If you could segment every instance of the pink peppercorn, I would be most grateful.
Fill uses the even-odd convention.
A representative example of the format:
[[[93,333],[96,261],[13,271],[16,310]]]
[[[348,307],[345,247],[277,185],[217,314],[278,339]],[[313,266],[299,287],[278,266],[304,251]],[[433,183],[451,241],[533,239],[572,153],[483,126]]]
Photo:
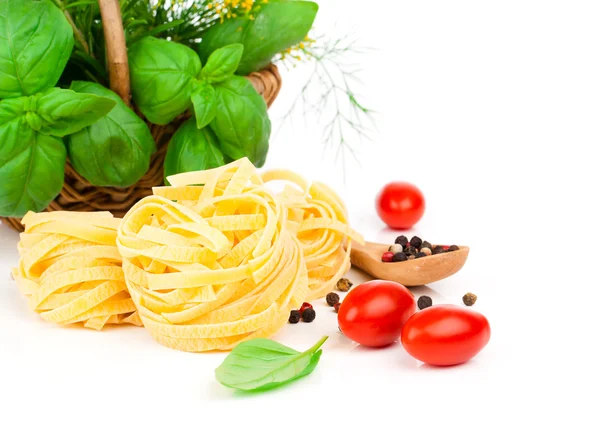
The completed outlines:
[[[382,262],[392,262],[393,260],[393,256],[394,256],[393,252],[384,252],[382,256]]]

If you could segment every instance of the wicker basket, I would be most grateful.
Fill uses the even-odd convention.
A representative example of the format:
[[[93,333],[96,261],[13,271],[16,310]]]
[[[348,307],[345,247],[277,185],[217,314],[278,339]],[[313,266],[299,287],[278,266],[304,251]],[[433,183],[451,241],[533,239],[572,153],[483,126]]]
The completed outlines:
[[[170,138],[177,129],[189,116],[181,115],[177,120],[168,125],[160,126],[148,123],[157,146],[157,151],[151,159],[150,168],[144,177],[133,186],[127,188],[105,187],[94,187],[76,172],[67,160],[65,171],[65,181],[62,191],[46,210],[90,211],[109,210],[116,216],[121,217],[140,199],[152,193],[152,187],[163,185],[163,163]],[[119,0],[98,0],[102,18],[105,36],[111,89],[116,92],[127,105],[131,105],[129,70],[124,32],[122,25]],[[251,74],[248,78],[270,107],[281,89],[281,78],[276,66],[271,65],[261,71]],[[2,218],[2,222],[19,231],[24,230],[19,218]]]

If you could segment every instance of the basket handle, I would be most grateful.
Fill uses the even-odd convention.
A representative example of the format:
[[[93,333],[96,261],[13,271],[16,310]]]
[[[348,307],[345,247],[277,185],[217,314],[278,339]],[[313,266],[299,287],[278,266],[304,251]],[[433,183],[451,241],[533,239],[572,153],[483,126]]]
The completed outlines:
[[[130,76],[125,35],[123,27],[119,0],[98,0],[99,7],[101,14],[107,53],[107,66],[109,74],[110,88],[119,95],[126,105],[130,106]]]

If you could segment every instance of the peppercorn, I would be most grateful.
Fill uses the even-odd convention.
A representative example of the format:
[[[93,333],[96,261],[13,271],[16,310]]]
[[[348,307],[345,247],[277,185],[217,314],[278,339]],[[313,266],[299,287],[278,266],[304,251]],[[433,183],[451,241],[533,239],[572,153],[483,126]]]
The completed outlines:
[[[313,307],[310,303],[306,302],[304,302],[301,307],[299,311],[300,311],[300,314],[303,314],[305,309],[312,309]]]
[[[382,256],[382,262],[392,262],[394,254],[391,252],[384,252]]]
[[[437,247],[436,245],[432,252],[433,255],[444,253],[445,251],[443,247],[438,245]]]
[[[406,261],[408,258],[404,253],[400,252],[393,254],[393,258],[392,260],[393,262],[397,262]]]
[[[477,295],[476,295],[472,293],[468,293],[464,295],[462,299],[464,304],[467,306],[471,306],[474,305],[477,299]]]
[[[402,235],[400,236],[399,236],[395,239],[395,243],[398,244],[402,245],[404,247],[408,244],[408,240],[406,236]]]
[[[421,238],[417,236],[413,236],[410,241],[410,245],[417,249],[420,248],[421,244],[422,244],[422,240]]]
[[[459,250],[459,247],[455,245],[450,246],[447,250],[447,252],[450,252]]]
[[[389,251],[394,253],[403,252],[403,246],[399,244],[394,244],[389,247]]]
[[[326,295],[326,301],[328,305],[333,307],[335,304],[339,302],[340,298],[338,294],[334,292],[332,292]]]
[[[406,246],[404,249],[404,253],[408,256],[412,255],[416,255],[417,251],[418,253],[417,249],[411,246]]]
[[[423,241],[420,248],[423,252],[423,249],[428,248],[431,250],[433,249],[432,245],[427,241]]]
[[[337,283],[336,285],[336,289],[345,292],[349,291],[353,284],[351,281],[346,278],[341,278]]]
[[[420,310],[422,310],[428,307],[431,307],[433,303],[432,298],[428,296],[421,296],[418,300],[417,304]]]
[[[423,253],[427,256],[428,256],[432,255],[432,250],[430,248],[426,247],[422,247],[421,249],[421,253]]]
[[[291,310],[289,318],[289,323],[295,324],[299,322],[301,318],[301,314],[299,310]]]
[[[406,258],[408,258],[408,260],[412,260],[416,259],[416,256],[414,255],[410,255]]]
[[[302,320],[308,323],[313,322],[316,316],[316,312],[312,308],[308,308],[304,310],[302,314]]]
[[[418,252],[415,257],[418,258],[426,257],[427,255],[426,253],[422,252]]]
[[[337,302],[339,303],[337,303],[333,306],[336,314],[337,313],[339,312],[339,309],[341,305],[341,303]]]

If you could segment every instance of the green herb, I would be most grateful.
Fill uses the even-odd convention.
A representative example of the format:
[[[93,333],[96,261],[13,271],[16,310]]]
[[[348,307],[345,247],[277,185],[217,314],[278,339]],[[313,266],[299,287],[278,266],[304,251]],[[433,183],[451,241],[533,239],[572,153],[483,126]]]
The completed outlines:
[[[191,106],[191,97],[196,85],[196,81],[201,69],[201,64],[197,54],[191,49],[183,45],[165,40],[148,37],[136,43],[129,49],[129,58],[131,73],[131,81],[133,98],[140,110],[150,122],[163,125],[171,122],[178,116],[185,112]]]
[[[78,81],[72,83],[71,89],[77,92],[89,93],[107,98],[116,103],[115,107],[105,116],[90,126],[66,138],[69,159],[75,170],[91,183],[96,186],[106,186],[125,187],[135,184],[148,170],[151,156],[156,150],[156,145],[147,124],[142,120],[129,108],[122,101],[117,94],[96,83]]]
[[[201,77],[211,83],[221,82],[232,76],[236,71],[242,58],[244,50],[244,46],[241,44],[232,44],[215,50],[209,57],[201,73]]]
[[[0,189],[0,216],[22,216],[30,210],[41,211],[57,196],[63,186],[66,149],[61,137],[78,131],[102,117],[112,109],[115,103],[106,98],[59,89],[51,89],[33,96],[7,99],[0,101],[0,181],[2,185]]]
[[[168,184],[166,177],[176,174],[191,171],[204,170],[223,166],[225,162],[223,155],[219,147],[219,142],[209,126],[199,130],[194,119],[190,119],[179,128],[172,138],[169,144],[164,164],[164,168],[165,184]]]
[[[269,139],[271,131],[271,122],[268,117],[266,104],[262,97],[255,90],[250,81],[243,77],[234,76],[215,86],[217,107],[216,115],[210,124],[211,127],[219,139],[222,151],[228,156],[235,160],[245,157],[249,158],[255,166],[260,167],[264,165],[269,146]]]
[[[48,0],[25,1],[21,0],[1,0],[0,5],[0,72],[0,99],[31,95],[54,86],[57,82],[71,54],[74,45],[73,32],[69,24],[61,12]]]
[[[205,127],[213,120],[216,115],[216,93],[214,88],[211,84],[203,82],[203,81],[198,83],[197,87],[191,98],[194,109],[196,120],[197,128],[200,129]]]
[[[215,371],[217,380],[226,387],[247,391],[262,391],[283,385],[311,373],[318,363],[322,352],[320,348],[329,337],[325,336],[318,341],[314,346],[304,352],[300,352],[268,339],[257,339],[244,342],[235,347],[225,360]]]
[[[268,65],[277,54],[302,41],[311,29],[319,7],[315,2],[303,1],[282,1],[262,5],[254,17],[244,17],[226,20],[219,24],[214,24],[203,35],[198,49],[202,60],[207,60],[210,54],[219,48],[234,43],[241,43],[244,47],[244,52],[236,73],[246,75],[261,69]]]

